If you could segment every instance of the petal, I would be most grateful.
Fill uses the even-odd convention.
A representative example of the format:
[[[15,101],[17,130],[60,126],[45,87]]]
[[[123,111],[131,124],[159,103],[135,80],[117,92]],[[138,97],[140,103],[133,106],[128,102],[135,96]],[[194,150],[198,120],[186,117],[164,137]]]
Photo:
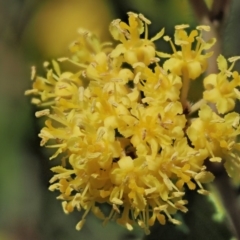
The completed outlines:
[[[202,121],[206,121],[207,122],[211,120],[213,110],[212,112],[212,110],[209,106],[205,104],[205,105],[202,106],[200,111],[199,112],[199,117],[200,117]]]
[[[217,74],[211,74],[209,75],[205,78],[204,79],[203,84],[204,82],[204,87],[206,90],[210,90],[211,89],[217,85]]]
[[[202,72],[202,70],[201,65],[199,61],[192,61],[188,63],[187,62],[187,66],[189,78],[193,80],[197,78]]]
[[[228,66],[227,61],[224,57],[223,55],[219,55],[218,59],[217,57],[218,69],[223,72],[227,70]]]
[[[235,102],[233,99],[229,98],[228,99],[226,98],[222,98],[224,97],[220,98],[217,102],[216,106],[219,113],[222,114],[226,113],[227,112],[232,110],[235,106]]]
[[[120,168],[125,170],[128,171],[132,170],[134,167],[134,163],[132,162],[134,162],[132,158],[130,157],[122,157],[118,162],[118,164]]]

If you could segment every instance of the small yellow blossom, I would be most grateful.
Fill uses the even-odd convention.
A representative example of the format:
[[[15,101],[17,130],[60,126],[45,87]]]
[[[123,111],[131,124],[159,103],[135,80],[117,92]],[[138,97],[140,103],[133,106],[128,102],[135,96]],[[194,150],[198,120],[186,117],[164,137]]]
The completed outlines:
[[[234,109],[235,105],[235,101],[236,99],[240,99],[240,93],[238,89],[236,88],[240,86],[240,78],[239,73],[235,71],[231,73],[231,69],[233,68],[234,63],[237,59],[234,60],[232,65],[228,68],[226,59],[221,55],[218,58],[218,65],[220,72],[221,73],[215,74],[211,74],[207,76],[204,80],[204,86],[206,90],[203,95],[204,99],[212,103],[215,103],[218,111],[221,114],[223,114],[230,111]],[[229,81],[230,79],[231,77],[231,81]]]
[[[236,136],[240,134],[240,130],[239,123],[240,118],[239,114],[235,112],[229,113],[223,117],[221,117],[214,112],[208,105],[204,105],[199,112],[199,118],[195,119],[190,126],[187,131],[187,133],[192,143],[196,149],[207,149],[210,161],[216,162],[225,161],[225,166],[229,175],[236,181],[239,181],[239,174],[236,173],[240,171],[239,152],[239,143],[236,143]]]
[[[87,64],[91,63],[93,60],[94,55],[100,53],[100,52],[104,52],[108,53],[111,49],[111,43],[106,43],[102,44],[98,38],[92,33],[87,30],[81,28],[81,29],[78,30],[79,35],[79,39],[71,44],[69,48],[70,50],[73,54],[72,59],[71,57],[73,63],[78,64],[78,63]]]
[[[142,100],[149,103],[147,104],[157,104],[157,105],[170,101],[176,102],[175,101],[179,100],[180,92],[182,85],[181,77],[165,72],[161,67],[157,66],[154,69],[154,71],[147,67],[139,67],[135,68],[135,71],[138,71],[139,75],[139,79],[138,88],[144,92],[145,99]],[[153,101],[150,100],[152,99]]]
[[[26,95],[33,95],[32,102],[44,109],[36,112],[36,117],[46,117],[45,125],[40,132],[41,146],[56,149],[50,159],[61,157],[61,161],[52,168],[54,175],[50,180],[50,191],[60,191],[58,199],[62,201],[63,210],[67,214],[75,210],[83,212],[82,218],[76,225],[77,231],[82,228],[90,211],[105,223],[112,219],[132,231],[135,222],[148,234],[152,225],[157,221],[164,226],[167,220],[175,224],[181,223],[173,217],[177,211],[188,212],[185,188],[197,191],[201,194],[207,194],[203,184],[210,182],[214,179],[214,174],[206,170],[205,162],[208,158],[213,162],[223,162],[228,173],[235,181],[239,181],[240,160],[239,156],[240,146],[235,140],[240,133],[239,114],[231,111],[235,105],[235,101],[239,96],[239,74],[231,71],[237,57],[229,59],[233,64],[228,68],[226,61],[221,55],[218,59],[220,73],[206,76],[204,83],[206,90],[203,94],[204,99],[191,107],[187,99],[190,81],[198,78],[207,68],[207,59],[212,53],[204,53],[215,43],[214,39],[204,42],[200,32],[211,30],[206,26],[199,26],[188,35],[187,31],[188,25],[178,25],[175,29],[175,46],[168,35],[162,38],[170,42],[174,53],[170,54],[157,51],[154,42],[165,34],[163,29],[152,38],[148,39],[148,26],[151,22],[141,14],[129,12],[128,24],[116,19],[110,25],[110,31],[114,39],[120,42],[115,47],[109,43],[103,43],[93,34],[85,30],[79,30],[80,38],[70,45],[71,57],[53,60],[51,65],[45,62],[46,77],[36,76],[36,69],[32,68],[33,89],[25,91]],[[67,61],[75,65],[76,72],[62,71],[59,62]],[[100,208],[105,202],[111,206],[109,213],[103,213]],[[216,103],[218,113],[226,114],[220,117],[207,103]],[[191,118],[192,111],[197,111],[195,118]],[[159,58],[169,58],[162,63]]]
[[[170,41],[171,46],[173,50],[173,55],[163,53],[158,51],[158,56],[165,57],[169,58],[164,64],[163,66],[165,70],[169,70],[173,73],[179,76],[184,75],[193,80],[200,76],[207,68],[207,60],[213,53],[204,53],[204,50],[207,50],[213,46],[216,40],[213,38],[206,42],[202,39],[201,34],[202,31],[208,29],[201,27],[197,27],[197,30],[194,30],[188,35],[185,29],[189,27],[188,25],[179,25],[175,27],[175,44],[181,47],[181,51],[178,51],[169,37],[163,38],[167,41]],[[196,47],[193,49],[192,45],[196,40]]]
[[[141,14],[137,14],[135,13],[129,12],[129,26],[125,23],[118,19],[113,21],[110,26],[110,32],[115,40],[120,40],[122,44],[118,44],[111,54],[111,57],[115,58],[121,54],[123,54],[125,62],[132,64],[139,62],[146,64],[144,65],[148,65],[152,62],[156,62],[155,53],[155,47],[153,43],[157,39],[161,38],[164,33],[164,29],[159,32],[156,36],[149,40],[148,37],[148,32],[147,27],[151,22],[147,19]],[[140,35],[145,31],[145,36],[143,40]]]

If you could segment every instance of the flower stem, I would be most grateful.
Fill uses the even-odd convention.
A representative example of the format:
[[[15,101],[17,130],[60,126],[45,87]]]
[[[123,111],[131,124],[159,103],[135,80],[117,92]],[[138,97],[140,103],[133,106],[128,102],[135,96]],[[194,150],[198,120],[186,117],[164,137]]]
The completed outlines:
[[[198,110],[198,108],[199,110],[201,106],[205,103],[207,102],[203,99],[200,99],[199,101],[195,103],[191,106],[189,114],[191,114]]]
[[[210,14],[210,12],[205,1],[203,0],[189,0],[190,5],[191,5],[194,12],[199,21],[199,22],[203,22],[201,21],[205,18],[209,18],[208,17]]]

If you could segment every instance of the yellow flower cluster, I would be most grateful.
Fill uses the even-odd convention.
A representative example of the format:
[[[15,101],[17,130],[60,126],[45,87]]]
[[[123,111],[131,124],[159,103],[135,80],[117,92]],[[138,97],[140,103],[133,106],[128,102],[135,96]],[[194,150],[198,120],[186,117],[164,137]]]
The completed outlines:
[[[222,55],[218,59],[220,73],[207,76],[204,80],[205,91],[200,102],[191,107],[187,100],[190,81],[199,77],[207,68],[207,60],[212,54],[207,51],[215,42],[215,38],[205,42],[202,38],[202,31],[209,31],[208,26],[199,26],[188,34],[186,29],[188,25],[175,26],[175,36],[174,43],[168,36],[164,36],[164,29],[148,40],[148,26],[151,22],[141,14],[129,12],[129,25],[117,19],[110,24],[110,33],[119,43],[114,47],[109,43],[102,43],[91,33],[85,30],[79,30],[80,38],[70,46],[71,58],[62,58],[58,61],[68,61],[74,64],[77,70],[74,72],[62,71],[57,61],[53,61],[51,69],[49,62],[44,64],[47,71],[46,77],[35,76],[35,68],[32,75],[34,81],[32,89],[25,92],[34,95],[32,102],[45,108],[35,113],[37,117],[46,116],[47,120],[40,134],[42,145],[57,149],[51,159],[61,155],[61,165],[51,168],[55,174],[51,180],[50,191],[58,190],[65,214],[76,210],[83,211],[83,217],[76,227],[80,231],[90,210],[105,223],[112,218],[131,231],[134,221],[147,233],[156,220],[162,225],[168,220],[175,224],[181,223],[172,217],[177,210],[184,212],[188,211],[184,197],[186,187],[192,190],[196,189],[200,194],[208,194],[201,184],[212,181],[215,176],[205,168],[206,159],[217,163],[223,160],[229,175],[237,179],[240,167],[238,153],[240,146],[235,140],[240,131],[238,114],[234,112],[228,113],[235,106],[235,101],[240,95],[237,88],[240,84],[240,78],[238,72],[231,72],[233,65],[227,68],[227,62]],[[162,37],[170,43],[173,50],[172,54],[157,51],[154,42]],[[107,203],[111,207],[108,214],[101,212],[101,205]],[[216,104],[217,112],[210,108],[207,102]],[[191,113],[199,109],[197,117],[191,119]],[[231,58],[229,62],[234,62],[238,58]],[[163,57],[168,59],[160,64]]]

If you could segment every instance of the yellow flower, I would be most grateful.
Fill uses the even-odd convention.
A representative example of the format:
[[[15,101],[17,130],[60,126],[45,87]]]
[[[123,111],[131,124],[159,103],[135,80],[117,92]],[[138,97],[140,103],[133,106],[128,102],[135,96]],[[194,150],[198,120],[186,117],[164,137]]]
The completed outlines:
[[[158,56],[165,57],[169,58],[164,64],[163,66],[165,70],[169,70],[173,73],[179,76],[183,76],[193,80],[200,76],[207,68],[207,60],[213,53],[203,53],[204,50],[207,50],[212,47],[216,40],[212,39],[206,42],[202,39],[201,34],[202,31],[209,31],[209,27],[205,26],[198,26],[196,31],[194,30],[188,35],[185,29],[189,27],[189,25],[179,25],[175,27],[175,44],[181,47],[181,51],[177,51],[170,37],[166,36],[163,38],[167,41],[170,41],[171,46],[173,50],[173,55],[163,53],[158,51]],[[196,47],[193,49],[192,45],[196,42]]]
[[[91,80],[96,80],[90,82],[90,85],[94,85],[99,88],[100,87],[103,91],[108,93],[109,95],[114,94],[117,96],[122,96],[126,95],[129,91],[126,85],[130,79],[132,79],[134,75],[133,74],[131,70],[126,68],[122,68],[123,61],[122,57],[115,58],[113,59],[106,55],[106,54],[102,52],[97,54],[93,57],[93,61],[86,69],[86,76]]]
[[[72,59],[73,63],[77,64],[79,63],[88,64],[92,62],[94,58],[94,55],[100,53],[100,52],[104,52],[108,53],[111,49],[111,43],[101,43],[99,39],[92,33],[87,30],[83,29],[79,29],[78,33],[80,35],[78,39],[71,44],[69,48],[72,53],[74,53],[72,57]]]
[[[217,74],[211,74],[207,76],[204,80],[204,86],[206,90],[203,94],[204,99],[212,103],[215,103],[218,111],[221,114],[223,114],[230,111],[234,109],[235,105],[235,101],[236,99],[240,99],[240,94],[238,89],[237,88],[240,84],[240,78],[238,72],[234,71],[235,72],[230,72],[233,67],[235,62],[239,58],[230,58],[229,61],[234,63],[228,68],[226,59],[221,55],[218,58],[218,67],[221,73]],[[232,78],[230,82],[229,80],[230,76]]]
[[[55,105],[55,104],[59,105],[59,102],[67,100],[72,99],[73,103],[76,98],[78,92],[78,88],[83,85],[81,75],[81,71],[75,73],[69,72],[61,72],[59,65],[56,61],[52,60],[53,69],[48,69],[49,63],[47,62],[44,63],[47,73],[45,78],[38,76],[35,77],[35,70],[33,67],[32,80],[35,79],[33,85],[33,89],[25,91],[25,95],[33,94],[38,97],[32,99],[32,103],[42,106]]]
[[[132,64],[139,62],[144,63],[142,64],[148,65],[153,62],[158,61],[155,57],[155,46],[152,42],[162,37],[164,33],[164,29],[160,31],[157,35],[149,40],[148,37],[148,32],[147,25],[152,23],[141,14],[137,14],[129,11],[129,25],[123,22],[119,19],[113,21],[110,25],[110,32],[115,40],[121,41],[122,43],[117,45],[115,49],[111,52],[111,57],[116,58],[123,53],[124,59],[127,63]],[[139,36],[145,31],[145,35],[143,39]]]
[[[197,149],[207,149],[211,157],[214,158],[215,156],[214,152],[217,152],[218,148],[218,138],[219,136],[215,134],[219,134],[218,130],[220,125],[218,125],[224,121],[224,120],[214,112],[213,111],[209,106],[205,105],[204,104],[199,112],[199,118],[193,119],[191,124],[187,131],[188,136],[195,147]]]
[[[138,89],[144,92],[145,99],[142,99],[146,102],[157,105],[170,101],[175,101],[179,100],[180,92],[180,90],[182,86],[182,82],[180,77],[172,74],[169,74],[162,69],[161,67],[157,66],[154,69],[154,71],[147,67],[143,67],[139,66],[134,69],[138,72],[138,77],[139,79],[135,79],[136,84],[138,80]]]
[[[132,207],[138,211],[143,211],[146,206],[146,201],[144,197],[144,191],[145,189],[142,180],[147,171],[145,160],[142,156],[142,158],[132,159],[130,156],[121,158],[118,162],[118,167],[115,167],[111,173],[111,178],[116,190],[118,187],[118,191],[114,191],[111,193],[116,193],[111,195],[110,200],[118,205],[122,205],[123,201],[122,199],[126,199]]]
[[[196,149],[207,149],[210,161],[217,162],[221,162],[223,158],[224,164],[229,175],[236,181],[240,180],[238,173],[240,169],[239,153],[240,147],[239,143],[236,143],[236,136],[240,135],[240,130],[239,123],[240,117],[238,113],[233,112],[228,114],[223,117],[218,116],[209,106],[205,105],[201,108],[199,114],[199,118],[195,119],[190,126],[187,131],[189,137]]]
[[[87,214],[91,211],[106,223],[112,218],[131,231],[135,222],[148,234],[150,226],[156,221],[163,225],[168,220],[175,224],[181,223],[173,217],[177,211],[187,212],[187,201],[184,197],[186,187],[202,194],[208,194],[202,184],[212,181],[215,176],[206,170],[205,162],[209,157],[212,162],[223,161],[229,175],[239,181],[239,156],[240,144],[235,141],[240,132],[239,122],[240,116],[235,111],[219,117],[205,102],[216,102],[219,113],[225,113],[231,110],[238,95],[239,77],[237,72],[231,73],[232,65],[229,69],[223,56],[218,59],[220,72],[218,75],[210,75],[205,78],[204,83],[207,89],[204,94],[204,99],[191,106],[187,100],[190,79],[195,79],[207,69],[206,59],[211,55],[202,52],[212,46],[216,40],[204,42],[201,36],[201,30],[210,30],[205,26],[199,26],[188,35],[185,29],[187,25],[176,26],[175,43],[182,49],[178,52],[168,36],[163,37],[171,43],[174,53],[169,55],[156,50],[153,42],[164,34],[163,30],[149,41],[147,26],[151,22],[141,14],[129,13],[129,25],[119,20],[112,21],[110,31],[114,39],[121,42],[115,47],[109,47],[109,43],[102,43],[90,32],[80,30],[80,39],[69,47],[73,55],[68,58],[61,58],[57,61],[68,61],[74,64],[76,68],[75,72],[62,72],[58,63],[53,61],[53,70],[46,63],[47,77],[35,77],[35,68],[32,73],[33,87],[25,94],[34,94],[33,103],[47,108],[36,112],[37,117],[47,117],[46,122],[39,135],[42,146],[56,149],[50,159],[61,157],[61,162],[51,169],[54,173],[49,190],[61,192],[58,197],[62,202],[64,212],[69,213],[76,210],[85,212],[76,227],[79,231],[86,221]],[[105,203],[111,206],[109,213],[103,213],[100,206]],[[169,58],[161,65],[156,55]],[[190,114],[199,109],[194,120]],[[234,79],[230,82],[226,80],[229,76]],[[140,36],[145,33],[144,39]]]

